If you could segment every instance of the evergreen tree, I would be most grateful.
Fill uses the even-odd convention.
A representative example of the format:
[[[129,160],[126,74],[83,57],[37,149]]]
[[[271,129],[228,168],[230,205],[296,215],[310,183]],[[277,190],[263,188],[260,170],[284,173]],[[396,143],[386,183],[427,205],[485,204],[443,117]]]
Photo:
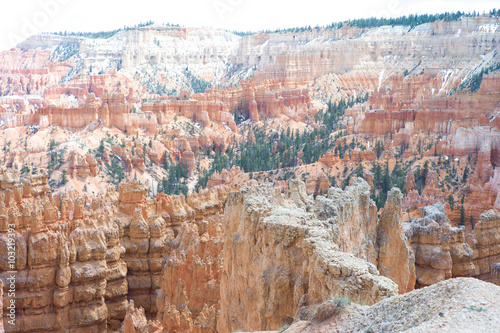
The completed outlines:
[[[65,185],[68,181],[67,175],[67,173],[68,175],[67,170],[63,170],[62,175],[60,182],[63,185]]]
[[[391,179],[389,173],[389,169],[388,162],[386,162],[383,175],[382,186],[382,190],[385,194],[386,193],[391,189]]]
[[[361,163],[359,163],[357,168],[355,172],[357,177],[363,178],[364,180],[364,172],[363,167]]]
[[[450,206],[450,208],[453,212],[455,203],[454,201],[454,198],[452,194],[449,194],[447,198],[447,200]]]
[[[465,216],[464,201],[465,197],[463,194],[461,200],[460,217],[460,225],[465,225]]]
[[[61,165],[64,164],[65,161],[64,156],[64,151],[60,151],[58,155],[57,163]]]
[[[102,157],[104,153],[105,149],[104,144],[104,139],[101,139],[100,142],[99,147],[97,149],[97,157]]]
[[[422,182],[424,188],[425,186],[425,185],[428,173],[429,166],[429,162],[427,159],[424,164],[424,165],[421,176],[422,178]]]
[[[392,186],[395,186],[399,188],[403,194],[405,194],[406,176],[406,172],[402,169],[400,164],[396,161],[396,163],[391,174],[392,184]]]
[[[462,179],[462,183],[466,183],[467,181],[467,180],[469,173],[469,169],[467,165],[464,170],[463,176]]]
[[[377,140],[376,146],[375,148],[375,152],[378,160],[381,156],[384,149],[384,146],[382,142],[383,141]]]

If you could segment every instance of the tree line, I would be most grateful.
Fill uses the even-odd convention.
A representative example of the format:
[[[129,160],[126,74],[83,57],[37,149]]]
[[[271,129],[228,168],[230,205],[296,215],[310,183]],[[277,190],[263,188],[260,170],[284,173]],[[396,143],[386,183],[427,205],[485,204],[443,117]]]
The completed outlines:
[[[278,33],[287,32],[296,33],[316,30],[318,31],[323,28],[330,29],[339,29],[345,26],[353,26],[361,28],[371,28],[390,25],[391,26],[401,25],[414,27],[426,23],[430,23],[442,20],[447,22],[459,20],[462,17],[475,17],[481,15],[480,13],[475,11],[469,12],[455,11],[457,12],[447,12],[439,14],[413,14],[390,18],[375,17],[347,20],[333,23],[324,27],[317,26],[313,27],[309,26],[288,28],[287,29],[265,30],[266,33]],[[486,14],[492,17],[500,17],[500,10],[492,9]]]

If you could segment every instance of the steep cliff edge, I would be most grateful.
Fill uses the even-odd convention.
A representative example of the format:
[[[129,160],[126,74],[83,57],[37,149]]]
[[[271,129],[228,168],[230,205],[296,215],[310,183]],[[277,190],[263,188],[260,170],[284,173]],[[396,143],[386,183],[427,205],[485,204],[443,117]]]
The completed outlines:
[[[314,202],[306,196],[304,183],[296,183],[296,191],[286,200],[277,188],[267,185],[257,186],[252,188],[244,187],[238,192],[230,192],[223,220],[225,232],[224,247],[224,260],[221,283],[221,312],[217,329],[222,332],[230,332],[238,329],[251,330],[263,330],[276,329],[285,323],[290,323],[301,306],[319,303],[331,297],[344,295],[355,301],[373,304],[384,298],[397,294],[398,286],[390,279],[380,276],[375,265],[340,250],[338,241],[342,236],[342,225],[359,217],[360,212],[350,208],[347,204],[353,193],[367,191],[367,183],[360,180],[346,190],[343,202],[334,200],[340,194],[337,189],[331,189],[326,198]],[[367,197],[353,197],[352,205],[356,207],[358,199],[367,208],[374,204]],[[325,202],[329,200],[330,211],[324,209]]]
[[[388,198],[385,205],[379,220],[377,231],[378,257],[378,267],[380,274],[389,278],[398,284],[400,294],[408,292],[414,289],[415,283],[415,269],[414,256],[406,237],[402,226],[403,214],[401,209],[403,196],[398,188],[393,188],[388,194]]]

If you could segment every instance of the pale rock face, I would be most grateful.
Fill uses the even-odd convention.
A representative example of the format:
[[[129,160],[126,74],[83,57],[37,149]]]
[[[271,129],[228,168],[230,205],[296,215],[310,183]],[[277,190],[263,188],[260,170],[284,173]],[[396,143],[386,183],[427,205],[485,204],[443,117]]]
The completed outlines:
[[[415,290],[406,294],[388,298],[372,306],[365,306],[353,305],[333,308],[333,315],[317,320],[304,318],[285,330],[286,333],[345,332],[364,332],[368,331],[381,332],[413,332],[417,333],[436,332],[455,332],[459,331],[472,332],[495,332],[500,324],[500,299],[498,295],[500,288],[490,283],[470,278],[456,278],[443,281],[431,286]],[[327,301],[317,308],[331,305],[332,301]]]
[[[22,331],[71,330],[117,331],[123,325],[130,332],[159,332],[165,328],[169,331],[201,332],[274,329],[291,320],[302,307],[321,303],[330,297],[345,296],[355,301],[370,304],[411,289],[416,275],[417,286],[431,284],[452,276],[476,276],[498,281],[498,234],[500,217],[494,209],[484,213],[471,236],[465,239],[462,229],[450,228],[442,205],[422,208],[422,218],[407,226],[408,244],[400,222],[402,201],[400,191],[393,189],[379,219],[367,182],[357,178],[344,190],[330,189],[326,196],[318,196],[316,200],[307,195],[305,183],[291,180],[289,197],[284,197],[278,189],[266,184],[229,193],[229,187],[217,186],[186,197],[160,194],[154,199],[147,197],[147,188],[133,181],[123,181],[117,193],[113,190],[85,205],[85,199],[55,198],[43,192],[48,178],[41,176],[33,177],[21,184],[16,173],[0,170],[0,253],[7,252],[6,223],[16,223],[16,268],[18,272],[19,305],[30,310],[16,316]],[[1,261],[0,281],[5,281],[8,268]],[[157,317],[157,322],[145,321]],[[143,309],[138,310],[129,300]]]
[[[330,295],[342,295],[371,304],[398,291],[398,285],[379,274],[375,265],[385,257],[379,254],[376,235],[378,221],[374,204],[369,198],[369,185],[358,178],[345,191],[330,189],[327,197],[319,196],[316,201],[307,195],[304,182],[290,182],[290,199],[285,199],[277,188],[266,186],[247,188],[228,194],[229,187],[217,186],[186,197],[160,194],[154,199],[147,198],[147,188],[131,180],[122,182],[117,193],[113,191],[86,206],[84,198],[70,200],[48,197],[32,188],[46,186],[46,178],[17,185],[16,175],[6,172],[2,178],[3,204],[13,211],[25,205],[24,200],[37,203],[25,207],[23,214],[30,218],[24,222],[18,217],[11,215],[19,226],[16,242],[18,251],[16,265],[21,277],[19,293],[30,300],[30,309],[43,309],[43,315],[20,315],[18,319],[25,330],[79,328],[83,322],[99,331],[119,329],[127,313],[142,318],[141,314],[128,305],[129,299],[143,309],[144,316],[158,318],[158,325],[183,331],[206,332],[229,329],[226,318],[237,316],[240,325],[254,325],[256,329],[280,325],[283,318],[293,317],[300,305],[319,303]],[[233,303],[239,292],[235,286],[248,285],[257,294],[242,307]],[[143,319],[136,321],[130,318],[126,320],[126,329],[144,330]],[[277,308],[273,313],[264,314],[251,310],[260,304]],[[29,186],[31,195],[16,202],[13,189],[22,194],[27,192],[23,186]],[[398,201],[386,210],[397,216]],[[35,289],[42,298],[32,298]],[[57,311],[51,311],[51,304]]]
[[[377,221],[377,210],[375,204],[370,198],[370,187],[365,181],[359,178],[353,178],[352,185],[347,187],[344,191],[338,188],[330,188],[326,197],[319,196],[315,202],[314,207],[314,212],[317,218],[333,225],[333,242],[338,245],[340,251],[346,252],[376,265],[377,255],[376,243]]]
[[[163,329],[159,322],[153,321],[148,321],[146,318],[145,313],[143,308],[135,308],[134,301],[130,301],[127,307],[127,311],[124,320],[123,329],[123,333],[160,333]]]
[[[412,246],[415,259],[415,266],[417,286],[428,286],[452,277],[452,267],[453,263],[450,253],[450,241],[443,242],[443,234],[448,234],[452,231],[447,217],[444,213],[444,204],[438,203],[431,206],[422,208],[421,211],[422,218],[416,220],[410,221],[409,225],[405,226],[406,235]],[[460,228],[452,232],[464,232]]]
[[[476,238],[470,241],[476,246],[472,247],[474,252],[474,262],[479,270],[479,278],[487,276],[491,271],[492,265],[500,261],[500,213],[496,210],[489,210],[480,215],[480,220],[475,227],[473,236]]]
[[[156,298],[158,310],[157,318],[163,325],[171,330],[202,332],[211,332],[217,327],[217,313],[219,309],[220,281],[220,269],[222,265],[222,256],[223,238],[219,215],[192,224],[183,223],[178,235],[172,242],[173,246],[168,256],[164,258],[161,289]]]

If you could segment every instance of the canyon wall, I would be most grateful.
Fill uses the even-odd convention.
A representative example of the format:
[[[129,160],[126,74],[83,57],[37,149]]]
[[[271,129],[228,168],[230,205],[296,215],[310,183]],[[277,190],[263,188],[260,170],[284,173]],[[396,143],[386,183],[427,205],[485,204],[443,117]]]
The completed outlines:
[[[412,219],[404,225],[406,235],[413,250],[416,274],[416,287],[428,286],[452,277],[474,277],[487,281],[495,281],[495,272],[492,267],[499,261],[500,252],[499,247],[500,217],[498,211],[492,210],[483,213],[479,222],[475,224],[474,229],[467,235],[464,228],[451,227],[449,218],[444,214],[444,203],[435,203],[434,205],[421,208],[421,218]]]
[[[345,190],[334,188],[313,200],[306,192],[305,183],[290,180],[287,195],[271,185],[245,186],[235,193],[226,186],[217,186],[186,196],[169,196],[161,193],[149,199],[146,187],[135,181],[124,181],[116,192],[112,187],[103,195],[92,197],[53,196],[48,194],[47,175],[33,175],[21,182],[15,172],[3,168],[0,173],[0,237],[2,253],[7,249],[7,224],[14,223],[16,228],[17,327],[5,326],[7,332],[71,331],[80,332],[115,332],[123,326],[129,332],[159,332],[163,329],[169,332],[198,332],[276,329],[291,322],[301,308],[324,302],[330,297],[347,297],[358,303],[373,304],[385,298],[454,277],[471,276],[494,282],[499,279],[495,263],[500,262],[499,241],[500,218],[495,210],[485,212],[472,233],[466,237],[463,229],[451,227],[441,204],[422,209],[422,218],[402,224],[402,195],[398,189],[392,189],[380,217],[370,196],[370,186],[363,180],[355,177]],[[0,279],[5,285],[8,269],[4,260]]]
[[[452,131],[459,127],[477,124],[480,118],[473,116],[496,107],[498,97],[498,73],[485,74],[481,87],[476,94],[454,92],[462,81],[469,82],[472,76],[499,60],[498,29],[491,29],[500,22],[496,17],[464,17],[457,21],[439,21],[414,27],[406,26],[360,28],[347,25],[337,29],[315,29],[297,32],[258,33],[243,37],[217,30],[153,26],[123,31],[107,39],[91,39],[71,36],[41,35],[30,37],[16,49],[2,52],[0,58],[0,95],[5,96],[5,108],[27,115],[38,113],[41,106],[54,105],[48,113],[55,123],[78,127],[94,119],[95,112],[81,109],[90,91],[103,100],[107,95],[120,94],[131,104],[145,102],[145,109],[160,112],[175,109],[189,118],[195,113],[197,122],[206,122],[207,118],[225,123],[234,130],[235,125],[229,120],[236,107],[245,118],[255,121],[285,115],[295,120],[303,120],[309,114],[317,113],[319,105],[311,106],[311,96],[324,103],[329,100],[357,96],[364,92],[374,93],[370,100],[374,110],[387,110],[387,113],[367,112],[363,121],[355,122],[360,133],[396,133],[410,123],[417,129],[431,128],[436,131]],[[134,127],[145,120],[136,115],[117,114],[117,118],[109,121],[123,130],[123,119]],[[176,95],[185,103],[153,106],[166,95]],[[212,84],[213,88],[200,91],[193,78]],[[451,126],[444,121],[450,117],[457,121]],[[68,109],[65,118],[57,108]],[[4,119],[13,117],[4,113]],[[433,110],[432,118],[426,117]]]
[[[306,184],[282,181],[280,187],[256,186],[229,193],[229,185],[245,171],[236,167],[213,174],[206,185],[210,188],[187,196],[158,195],[149,199],[147,187],[130,179],[98,196],[80,195],[73,191],[51,195],[47,175],[33,173],[21,182],[17,173],[0,169],[0,254],[6,254],[8,223],[16,224],[19,327],[6,327],[7,331],[35,332],[46,331],[99,332],[120,330],[123,322],[125,332],[166,331],[200,332],[275,329],[291,322],[301,308],[341,296],[369,304],[453,277],[472,276],[499,284],[500,240],[500,215],[490,208],[500,209],[499,72],[481,73],[500,62],[498,18],[484,16],[451,22],[440,21],[423,25],[368,28],[311,29],[301,32],[259,33],[244,37],[217,30],[153,26],[122,31],[107,39],[47,35],[35,36],[11,50],[0,53],[0,128],[17,137],[21,128],[29,134],[52,125],[80,131],[114,127],[128,135],[144,131],[152,143],[148,148],[129,138],[105,148],[100,160],[77,150],[69,152],[67,168],[72,182],[105,174],[103,166],[116,156],[130,173],[135,168],[142,173],[170,161],[184,165],[188,177],[200,176],[204,168],[210,168],[211,152],[224,153],[229,145],[248,139],[244,131],[252,124],[299,131],[325,125],[313,117],[330,101],[358,97],[365,92],[371,93],[367,102],[347,110],[339,127],[369,147],[355,149],[342,160],[330,151],[318,160],[329,169],[377,159],[369,144],[385,137],[383,158],[395,158],[396,148],[411,145],[401,158],[417,160],[417,145],[425,141],[420,157],[436,163],[440,154],[458,165],[475,156],[470,178],[455,191],[446,192],[438,168],[430,170],[420,196],[414,185],[415,166],[407,178],[407,201],[418,206],[444,199],[447,194],[467,196],[463,207],[477,221],[470,232],[452,226],[443,205],[422,208],[421,218],[403,224],[401,191],[392,189],[381,211],[370,198],[371,186],[357,178],[344,190],[329,187],[331,174],[324,170],[308,177]],[[5,139],[4,158],[10,167],[23,162],[28,152],[8,152]],[[6,261],[2,262],[0,278],[6,288]],[[475,92],[469,85],[480,73],[481,81]],[[306,193],[326,192],[313,200]],[[458,209],[448,215],[456,221]]]
[[[118,192],[111,188],[106,194],[94,198],[84,197],[74,198],[48,195],[47,175],[33,176],[21,183],[16,173],[2,169],[0,185],[0,242],[2,257],[7,253],[7,224],[15,224],[16,236],[16,326],[6,325],[6,332],[72,331],[77,332],[112,332],[120,329],[131,300],[144,309],[149,318],[154,317],[158,311],[156,300],[157,291],[166,285],[176,285],[179,278],[188,279],[184,284],[195,288],[188,298],[193,308],[200,308],[203,318],[210,314],[211,325],[215,326],[214,296],[211,298],[210,311],[202,311],[206,294],[203,287],[218,295],[217,276],[196,286],[180,268],[175,277],[163,277],[163,264],[167,255],[183,257],[191,251],[193,244],[201,237],[215,243],[213,253],[206,253],[201,246],[199,253],[207,256],[207,262],[218,257],[220,246],[209,237],[217,232],[204,220],[221,211],[227,191],[223,186],[195,194],[186,201],[183,196],[173,197],[162,195],[155,199],[147,198],[147,188],[134,181],[122,183]],[[8,269],[6,260],[1,262],[0,280],[6,282]],[[192,233],[178,230],[197,228],[199,224],[201,235],[191,239]],[[178,234],[188,240],[176,243],[175,238]],[[193,257],[188,255],[189,261],[185,266],[192,264]],[[203,275],[203,268],[198,268],[199,273]]]
[[[407,253],[409,248],[400,240],[386,239],[381,252],[377,243],[377,213],[373,202],[369,198],[369,186],[363,180],[358,179],[344,191],[334,188],[330,189],[326,197],[318,196],[315,202],[306,195],[304,183],[291,182],[291,193],[288,199],[281,194],[279,188],[268,185],[241,188],[239,192],[231,192],[227,201],[223,223],[225,232],[221,286],[221,312],[217,330],[225,332],[237,330],[272,330],[291,323],[296,313],[302,306],[319,303],[331,297],[345,296],[355,301],[371,304],[398,293],[398,284],[380,275],[376,265],[378,261],[384,268],[396,255],[392,251]],[[398,278],[404,288],[410,288],[409,261],[400,257],[403,272]],[[402,226],[395,221],[394,226],[402,232]],[[347,252],[342,252],[342,248],[355,252],[357,256]],[[387,215],[391,209],[402,208],[387,206]],[[367,258],[367,262],[357,257]]]
[[[492,266],[492,282],[498,285],[500,285],[500,267],[499,263],[497,263]]]

